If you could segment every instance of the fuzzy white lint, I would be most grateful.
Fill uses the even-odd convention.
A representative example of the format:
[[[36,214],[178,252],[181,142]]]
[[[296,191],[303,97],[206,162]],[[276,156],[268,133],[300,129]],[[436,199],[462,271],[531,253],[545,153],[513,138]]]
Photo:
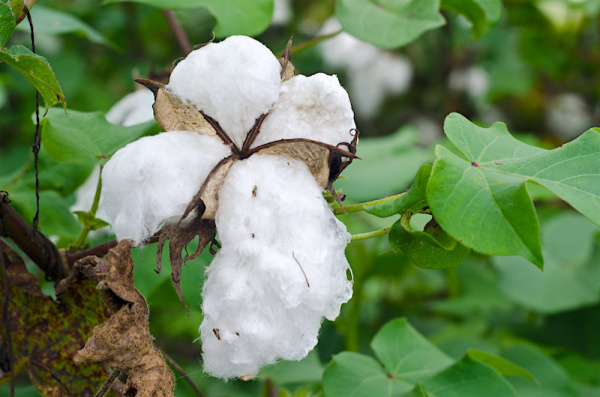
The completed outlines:
[[[323,317],[333,320],[338,316],[341,304],[349,300],[352,294],[352,281],[348,279],[349,267],[344,251],[350,237],[344,225],[335,218],[321,194],[321,189],[304,163],[279,156],[255,155],[232,166],[219,192],[219,207],[216,218],[218,232],[223,246],[207,270],[207,278],[204,285],[202,307],[205,318],[200,327],[203,350],[204,369],[209,374],[223,378],[255,376],[263,366],[275,363],[278,359],[301,360],[316,346],[319,328]]]
[[[255,147],[270,142],[283,139],[302,138],[309,139],[329,144],[334,146],[341,142],[350,142],[354,134],[350,131],[355,128],[354,115],[348,95],[344,88],[340,85],[337,77],[319,73],[308,77],[298,75],[283,83],[281,87],[277,104],[262,124],[260,133],[252,146]]]
[[[281,65],[271,51],[261,43],[251,38],[243,36],[232,36],[219,43],[212,43],[192,52],[176,66],[171,75],[167,89],[217,121],[237,146],[242,147],[246,134],[253,126],[257,118],[271,109],[278,99],[281,82]]]
[[[182,131],[168,131],[155,136],[145,137],[129,144],[115,153],[102,172],[103,184],[101,201],[109,222],[112,226],[118,240],[130,239],[139,244],[153,235],[165,222],[178,221],[189,203],[198,191],[208,174],[217,163],[231,153],[230,148],[216,138],[200,135],[194,132]]]

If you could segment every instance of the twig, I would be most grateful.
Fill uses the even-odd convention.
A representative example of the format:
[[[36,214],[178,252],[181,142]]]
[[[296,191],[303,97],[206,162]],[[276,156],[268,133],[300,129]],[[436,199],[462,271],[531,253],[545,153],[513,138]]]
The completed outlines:
[[[292,46],[290,53],[290,55],[293,55],[308,49],[320,43],[321,42],[333,37],[337,35],[343,31],[341,30],[336,32],[319,36],[313,38],[298,44],[299,45]],[[282,53],[277,57],[281,57],[283,55],[283,51]]]
[[[2,274],[4,281],[4,297],[2,315],[2,324],[4,324],[6,337],[6,342],[8,346],[8,360],[10,376],[10,397],[14,397],[14,389],[15,391],[14,382],[14,364],[10,323],[8,320],[8,306],[10,298],[10,291],[7,272],[6,271],[6,267],[4,259],[4,252],[2,242],[0,242],[0,266],[2,269]],[[7,198],[7,194],[4,192],[0,192],[0,208]],[[2,212],[0,210],[0,237],[3,237],[3,224],[2,220],[3,216]]]
[[[177,371],[181,374],[183,378],[194,390],[197,394],[198,396],[205,397],[203,393],[198,387],[191,379],[189,376],[182,367],[177,364],[170,356],[163,351],[161,351],[161,353],[166,361]]]
[[[39,182],[39,170],[38,166],[39,158],[39,152],[41,148],[41,136],[39,131],[40,127],[39,108],[39,92],[36,88],[36,105],[35,109],[36,123],[34,139],[32,149],[34,156],[35,180],[36,211],[33,220],[33,225],[34,237],[37,237],[37,232],[39,220],[40,207]],[[34,28],[32,18],[27,6],[25,4],[23,10],[26,14],[29,23],[32,51],[35,55],[36,54]]]
[[[41,233],[34,231],[14,209],[9,203],[0,200],[0,221],[2,224],[3,235],[12,239],[23,252],[41,269],[45,272],[47,281],[58,281],[66,276],[69,273],[67,267],[63,265],[62,260],[58,251],[54,244]]]
[[[162,10],[172,30],[181,49],[185,55],[189,54],[192,50],[192,47],[186,33],[181,26],[177,20],[172,10]]]
[[[95,395],[95,397],[103,397],[110,389],[115,381],[120,375],[122,371],[115,369],[114,371],[110,373],[110,374],[105,381],[102,387]]]

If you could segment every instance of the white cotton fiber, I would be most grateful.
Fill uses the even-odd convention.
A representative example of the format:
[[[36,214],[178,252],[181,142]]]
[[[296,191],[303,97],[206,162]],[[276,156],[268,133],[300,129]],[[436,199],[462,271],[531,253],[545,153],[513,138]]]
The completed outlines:
[[[243,36],[232,36],[219,43],[212,43],[192,52],[176,66],[171,75],[167,89],[217,121],[234,142],[241,147],[246,135],[255,123],[257,118],[270,110],[277,100],[279,94],[281,65],[268,48],[254,39]]]
[[[285,82],[281,86],[279,101],[275,107],[263,122],[259,135],[252,146],[255,147],[273,141],[282,139],[303,138],[323,142],[335,146],[341,142],[351,142],[354,132],[350,131],[355,128],[354,115],[347,92],[340,84],[336,76],[330,76],[320,73],[309,77],[298,75]]]
[[[256,375],[262,366],[273,364],[279,359],[300,360],[316,345],[319,328],[323,317],[333,320],[338,316],[341,304],[349,300],[352,294],[352,284],[347,275],[349,268],[344,252],[350,236],[328,207],[314,178],[304,163],[283,157],[259,154],[235,163],[230,170],[219,192],[219,207],[216,218],[217,228],[223,247],[207,270],[207,279],[204,285],[202,307],[205,318],[200,328],[205,371],[211,375],[226,378]]]
[[[103,179],[102,200],[103,207],[118,239],[131,239],[139,244],[159,230],[162,224],[169,221],[178,221],[189,203],[201,186],[207,175],[218,162],[231,153],[230,148],[223,144],[219,139],[185,131],[168,131],[155,136],[141,138],[116,152],[104,167],[102,175]]]
[[[128,94],[118,101],[106,114],[106,118],[110,123],[125,126],[131,126],[143,123],[152,120],[154,117],[153,107],[154,101],[154,94],[149,90],[144,88],[144,89]]]

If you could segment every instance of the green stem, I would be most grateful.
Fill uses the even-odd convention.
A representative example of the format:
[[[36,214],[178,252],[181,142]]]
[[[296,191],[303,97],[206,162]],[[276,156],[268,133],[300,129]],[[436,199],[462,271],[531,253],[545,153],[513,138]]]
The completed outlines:
[[[396,195],[391,196],[371,201],[342,207],[335,208],[333,211],[335,215],[339,215],[357,212],[363,211],[365,206],[368,206],[386,202],[392,201],[405,194],[404,192]]]
[[[299,45],[292,46],[290,53],[290,56],[306,50],[320,43],[321,42],[333,37],[337,35],[343,31],[341,30],[336,32],[319,36],[313,38],[298,44]],[[283,54],[283,51],[279,55],[280,58]]]
[[[461,293],[460,280],[459,280],[457,268],[446,269],[445,272],[449,298],[456,298],[460,297]]]
[[[95,194],[90,213],[94,218],[98,209],[100,199],[102,187],[102,170],[104,166],[100,165],[100,173]],[[73,245],[74,249],[79,249],[85,247],[85,242],[90,231],[92,227],[86,222],[85,222],[82,229],[80,234]]]
[[[366,239],[372,238],[389,234],[391,227],[387,227],[382,229],[370,232],[363,233],[357,234],[352,235],[351,241],[365,240]]]

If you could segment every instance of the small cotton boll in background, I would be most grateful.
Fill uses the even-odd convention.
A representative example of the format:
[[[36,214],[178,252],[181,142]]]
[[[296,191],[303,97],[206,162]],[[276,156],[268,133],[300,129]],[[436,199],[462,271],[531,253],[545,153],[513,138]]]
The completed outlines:
[[[562,93],[551,100],[546,110],[546,122],[550,130],[557,136],[565,140],[571,140],[577,137],[590,128],[594,126],[594,122],[591,111],[583,98],[577,94],[571,93]]]
[[[339,314],[341,304],[349,300],[352,294],[352,282],[348,280],[346,273],[349,268],[344,252],[350,236],[343,225],[335,218],[322,196],[320,188],[304,163],[283,157],[258,154],[233,165],[219,191],[219,209],[216,217],[217,229],[223,246],[207,270],[207,279],[204,284],[202,309],[205,317],[200,327],[205,371],[212,375],[226,378],[256,375],[261,367],[275,363],[278,359],[297,360],[304,358],[315,346],[322,318],[335,319]]]
[[[352,99],[354,107],[363,117],[372,118],[376,116],[386,97],[401,94],[408,91],[412,78],[413,73],[411,64],[407,58],[398,56],[387,52],[383,52],[376,61],[350,73],[348,87],[353,94]]]
[[[409,89],[413,74],[412,64],[407,58],[398,54],[383,50],[357,39],[349,34],[343,32],[323,42],[319,46],[325,63],[331,67],[345,70],[348,76],[348,88],[354,108],[359,115],[366,118],[375,117],[386,97],[403,94]],[[320,34],[330,34],[340,30],[341,26],[336,18],[331,18],[325,24],[321,30]]]
[[[103,181],[102,200],[108,221],[112,226],[118,240],[131,239],[139,244],[154,234],[164,222],[178,221],[187,206],[199,189],[209,173],[219,161],[231,153],[230,149],[218,139],[187,131],[171,131],[148,137],[144,137],[129,144],[115,153],[105,166],[102,175]]]
[[[257,118],[272,109],[279,95],[281,65],[268,48],[261,43],[251,38],[243,36],[232,36],[219,43],[212,43],[192,52],[173,69],[167,89],[183,100],[188,102],[209,116],[216,120],[237,146],[241,147],[248,131],[252,128]]]
[[[448,84],[451,89],[458,92],[465,92],[471,99],[475,100],[483,98],[487,93],[490,86],[489,75],[486,70],[478,66],[472,66],[468,68],[456,69],[451,71],[448,77]]]
[[[353,135],[350,130],[355,128],[354,115],[347,92],[339,83],[337,77],[320,73],[307,77],[299,74],[282,84],[277,104],[262,124],[260,132],[252,147],[281,139],[304,138],[326,143],[334,146],[341,142],[351,142]]]
[[[276,26],[285,25],[289,22],[292,17],[292,13],[291,2],[290,0],[275,0],[273,6],[273,15],[272,19],[271,24]]]

